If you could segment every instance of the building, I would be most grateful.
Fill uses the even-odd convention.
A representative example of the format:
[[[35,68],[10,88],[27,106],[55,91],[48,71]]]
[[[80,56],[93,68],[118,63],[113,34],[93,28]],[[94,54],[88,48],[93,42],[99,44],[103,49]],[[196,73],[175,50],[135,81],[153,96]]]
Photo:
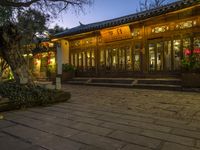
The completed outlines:
[[[181,61],[184,56],[185,51],[197,52],[200,47],[200,3],[196,0],[185,0],[173,3],[154,9],[118,18],[85,25],[81,24],[77,27],[65,31],[57,34],[53,37],[52,42],[57,43],[58,69],[58,73],[62,74],[61,66],[66,63],[71,64],[77,67],[77,72],[76,76],[83,77],[137,77],[178,76],[181,72]],[[200,58],[200,53],[198,53],[198,54]]]

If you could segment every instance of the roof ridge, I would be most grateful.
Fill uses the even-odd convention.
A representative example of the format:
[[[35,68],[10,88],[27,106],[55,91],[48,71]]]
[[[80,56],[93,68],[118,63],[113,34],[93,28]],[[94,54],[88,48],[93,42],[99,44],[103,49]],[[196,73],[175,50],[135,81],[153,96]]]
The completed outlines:
[[[60,33],[55,34],[54,37],[58,37],[67,35],[71,35],[78,34],[83,32],[87,32],[96,30],[110,27],[136,21],[142,19],[146,19],[145,17],[149,18],[151,16],[157,16],[162,14],[157,11],[159,10],[163,11],[164,8],[166,12],[165,13],[171,12],[172,11],[176,8],[182,6],[182,5],[187,7],[189,7],[196,3],[195,2],[200,3],[196,0],[178,0],[180,1],[173,2],[159,7],[144,11],[127,15],[126,15],[119,17],[102,21],[94,22],[95,23],[84,24],[84,26],[82,26],[80,25],[64,31]]]

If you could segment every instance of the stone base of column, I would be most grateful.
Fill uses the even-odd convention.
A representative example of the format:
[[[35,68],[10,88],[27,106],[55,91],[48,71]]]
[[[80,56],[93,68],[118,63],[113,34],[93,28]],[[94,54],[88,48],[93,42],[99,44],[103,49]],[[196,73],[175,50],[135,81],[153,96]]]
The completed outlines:
[[[59,90],[60,90],[62,86],[61,85],[61,75],[57,75],[56,80],[56,89]]]

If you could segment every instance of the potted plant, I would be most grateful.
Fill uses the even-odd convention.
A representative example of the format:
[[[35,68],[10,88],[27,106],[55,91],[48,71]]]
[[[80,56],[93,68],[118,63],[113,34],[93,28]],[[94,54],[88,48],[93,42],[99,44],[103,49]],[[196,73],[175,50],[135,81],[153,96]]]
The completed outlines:
[[[62,75],[62,81],[66,81],[72,79],[75,75],[76,68],[72,65],[70,64],[63,64],[62,67],[62,72],[63,70]]]
[[[185,87],[190,87],[199,88],[200,86],[200,49],[196,49],[192,51],[187,49],[184,52],[184,56],[182,60],[182,86]]]

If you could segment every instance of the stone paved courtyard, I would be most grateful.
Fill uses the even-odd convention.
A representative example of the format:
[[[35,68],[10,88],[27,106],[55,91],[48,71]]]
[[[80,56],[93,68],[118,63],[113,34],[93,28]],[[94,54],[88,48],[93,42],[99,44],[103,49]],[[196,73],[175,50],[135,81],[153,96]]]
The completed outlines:
[[[64,85],[63,89],[72,92],[72,97],[69,102],[43,108],[34,108],[25,110],[6,112],[3,114],[6,119],[0,121],[0,150],[87,150],[196,150],[200,149],[200,93],[190,93],[163,91],[146,90],[117,88],[99,87],[71,85]]]

